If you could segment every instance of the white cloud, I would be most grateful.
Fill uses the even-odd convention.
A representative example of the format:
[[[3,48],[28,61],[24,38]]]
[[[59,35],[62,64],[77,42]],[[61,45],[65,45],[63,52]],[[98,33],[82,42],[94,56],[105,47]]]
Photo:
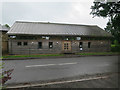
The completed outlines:
[[[87,24],[97,25],[103,28],[104,28],[107,22],[107,19],[99,18],[98,17],[92,18],[92,15],[90,15],[91,10],[90,8],[93,2],[94,1],[90,1],[88,2],[37,2],[39,3],[33,2],[28,2],[30,3],[24,2],[7,2],[9,3],[4,2],[3,5],[3,22],[4,24],[7,23],[11,25],[17,20],[35,21],[46,21],[53,22],[66,23],[70,23]]]
[[[4,0],[1,2],[89,2],[86,0]]]
[[[97,25],[101,27],[102,28],[104,28],[105,27],[107,22],[108,22],[108,21],[107,17],[106,19],[98,17],[92,18],[92,15],[90,15],[91,9],[90,8],[92,4],[92,2],[86,2],[88,3],[84,2],[81,2],[77,3],[72,3],[71,5],[71,9],[70,7],[71,11],[67,12],[66,16],[65,17],[64,21],[66,21],[70,23],[86,24],[93,25]]]
[[[2,13],[0,13],[0,25],[2,22]],[[2,3],[0,1],[0,12],[2,12]]]

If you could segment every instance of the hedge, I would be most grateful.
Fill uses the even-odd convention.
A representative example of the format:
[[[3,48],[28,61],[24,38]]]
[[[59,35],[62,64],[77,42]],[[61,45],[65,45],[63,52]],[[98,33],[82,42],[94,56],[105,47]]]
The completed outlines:
[[[120,45],[111,45],[111,51],[114,52],[120,52]]]

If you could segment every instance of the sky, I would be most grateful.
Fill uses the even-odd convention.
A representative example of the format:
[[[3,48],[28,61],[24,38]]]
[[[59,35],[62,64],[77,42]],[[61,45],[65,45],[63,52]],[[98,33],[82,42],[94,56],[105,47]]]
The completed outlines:
[[[44,22],[61,23],[79,24],[90,25],[97,25],[102,28],[105,28],[106,24],[107,24],[108,20],[107,18],[97,17],[93,18],[93,17],[94,16],[90,15],[91,9],[89,8],[93,5],[93,1],[95,0],[88,0],[84,2],[83,1],[85,0],[79,0],[79,2],[71,1],[67,0],[65,3],[65,1],[59,2],[61,1],[55,1],[55,0],[51,2],[48,1],[44,2],[45,1],[38,2],[32,1],[20,2],[16,2],[15,0],[11,2],[2,2],[2,8],[0,5],[0,12],[2,9],[2,12],[0,22],[2,24],[7,24],[11,26],[16,21],[35,21]]]

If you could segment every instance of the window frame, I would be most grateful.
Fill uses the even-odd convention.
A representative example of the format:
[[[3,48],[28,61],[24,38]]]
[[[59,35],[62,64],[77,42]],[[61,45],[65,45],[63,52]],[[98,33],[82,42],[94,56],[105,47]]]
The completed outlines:
[[[17,46],[22,46],[22,42],[17,42]]]
[[[53,42],[49,42],[49,50],[50,49],[54,48],[53,47]],[[51,48],[50,46],[51,44],[52,46]]]
[[[42,42],[38,42],[38,49],[42,49]],[[41,43],[41,44],[40,45],[40,43]]]
[[[23,46],[28,46],[28,42],[23,42]],[[26,44],[25,45],[25,43],[26,43]]]
[[[79,42],[79,48],[83,48],[83,42]]]
[[[91,42],[88,42],[88,48],[91,48]]]

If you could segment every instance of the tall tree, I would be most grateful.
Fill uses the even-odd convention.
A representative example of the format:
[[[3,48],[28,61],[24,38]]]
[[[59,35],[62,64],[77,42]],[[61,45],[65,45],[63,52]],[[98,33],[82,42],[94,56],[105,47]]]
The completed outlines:
[[[111,33],[118,42],[120,42],[120,1],[116,2],[103,2],[105,3],[101,2],[92,2],[95,4],[92,6],[91,7],[92,10],[90,14],[94,15],[92,16],[95,17],[95,16],[107,18],[107,16],[109,20],[105,29],[106,31]]]
[[[7,24],[4,25],[9,28],[11,27]]]

